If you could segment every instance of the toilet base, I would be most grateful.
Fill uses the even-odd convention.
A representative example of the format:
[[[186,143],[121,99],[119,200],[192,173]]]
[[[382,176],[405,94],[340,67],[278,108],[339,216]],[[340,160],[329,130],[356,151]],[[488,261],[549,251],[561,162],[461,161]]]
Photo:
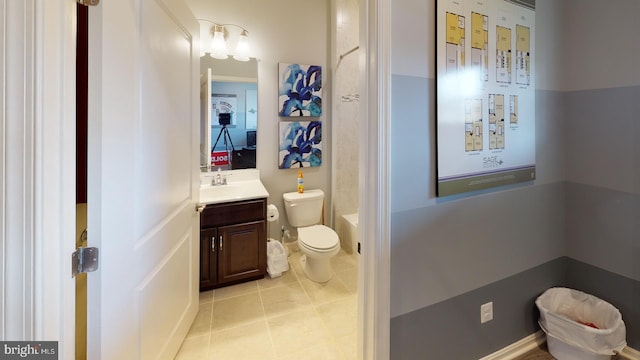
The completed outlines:
[[[329,281],[332,278],[333,274],[331,267],[330,257],[316,258],[311,257],[305,254],[300,259],[300,263],[305,274],[311,281],[322,283]]]

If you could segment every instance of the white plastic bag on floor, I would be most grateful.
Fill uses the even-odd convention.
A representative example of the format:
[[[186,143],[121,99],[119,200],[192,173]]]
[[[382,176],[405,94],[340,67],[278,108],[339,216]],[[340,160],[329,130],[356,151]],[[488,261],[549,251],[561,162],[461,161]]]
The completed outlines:
[[[592,353],[604,355],[614,355],[626,346],[626,328],[619,310],[607,302],[592,295],[576,290],[565,288],[550,288],[537,298],[536,304],[540,312],[540,324],[544,332],[563,342],[578,348]]]
[[[286,251],[283,245],[279,242],[269,238],[267,245],[267,271],[272,278],[277,277],[282,275],[282,272],[289,271],[289,266]]]

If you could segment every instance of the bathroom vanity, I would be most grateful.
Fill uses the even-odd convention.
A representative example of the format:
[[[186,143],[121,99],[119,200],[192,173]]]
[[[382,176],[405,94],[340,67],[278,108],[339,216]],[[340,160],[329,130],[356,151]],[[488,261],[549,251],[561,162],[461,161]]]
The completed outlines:
[[[266,199],[260,199],[228,203],[208,205],[200,215],[200,291],[264,277],[266,270],[266,250],[267,246],[266,229]]]
[[[267,259],[266,211],[268,194],[264,187],[258,179],[247,179],[247,174],[251,174],[251,169],[243,173],[231,172],[224,172],[223,176],[228,180],[227,184],[201,187],[200,204],[205,207],[200,214],[200,291],[202,291],[252,280],[263,278],[266,273]]]

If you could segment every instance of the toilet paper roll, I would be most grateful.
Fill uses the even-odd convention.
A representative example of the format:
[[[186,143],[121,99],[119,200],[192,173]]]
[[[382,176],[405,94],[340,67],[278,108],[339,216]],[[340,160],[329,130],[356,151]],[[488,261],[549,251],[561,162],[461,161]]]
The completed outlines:
[[[277,208],[274,204],[269,204],[267,207],[267,221],[269,222],[273,222],[279,219],[279,212]]]

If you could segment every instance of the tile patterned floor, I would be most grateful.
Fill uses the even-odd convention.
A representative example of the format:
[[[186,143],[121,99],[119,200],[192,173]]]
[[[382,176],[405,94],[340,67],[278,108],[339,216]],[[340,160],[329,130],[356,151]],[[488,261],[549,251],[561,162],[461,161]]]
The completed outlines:
[[[200,310],[176,358],[187,360],[205,359],[262,360],[316,359],[355,360],[357,356],[357,257],[342,251],[331,260],[334,276],[329,282],[322,284],[312,282],[305,277],[299,262],[301,252],[293,252],[289,258],[290,270],[280,277],[272,279],[268,277],[260,280],[200,293]]]

